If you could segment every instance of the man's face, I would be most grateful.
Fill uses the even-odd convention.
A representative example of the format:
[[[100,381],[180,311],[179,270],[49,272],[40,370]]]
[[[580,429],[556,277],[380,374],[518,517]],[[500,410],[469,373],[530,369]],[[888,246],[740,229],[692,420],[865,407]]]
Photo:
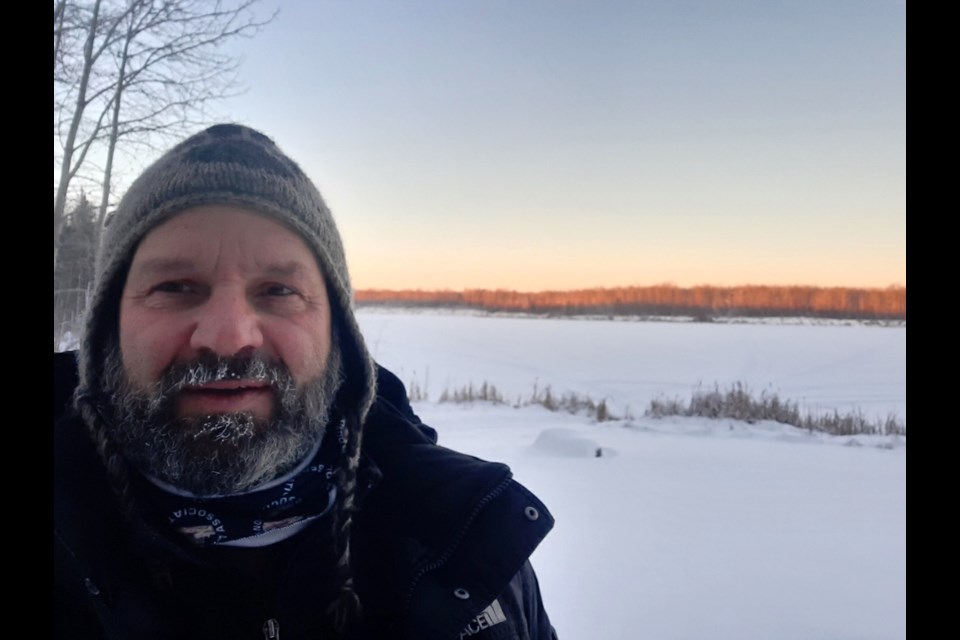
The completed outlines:
[[[316,378],[324,371],[331,341],[331,313],[326,287],[314,256],[300,236],[268,218],[235,207],[207,206],[187,210],[150,232],[139,245],[128,274],[120,305],[119,335],[123,365],[134,387],[145,389],[157,381],[171,365],[192,360],[205,353],[226,357],[258,353],[285,366],[298,387]],[[178,406],[179,416],[248,411],[262,420],[271,417],[273,402],[271,391],[263,383],[249,380],[231,380],[198,385],[183,392]]]
[[[301,237],[276,222],[247,210],[227,206],[203,206],[184,211],[147,234],[136,250],[121,297],[119,325],[119,360],[107,378],[120,421],[116,437],[132,462],[158,478],[195,492],[239,490],[292,466],[322,437],[330,401],[339,383],[339,362],[331,356],[331,311],[325,284],[313,254]],[[222,480],[209,484],[206,476],[221,476]]]

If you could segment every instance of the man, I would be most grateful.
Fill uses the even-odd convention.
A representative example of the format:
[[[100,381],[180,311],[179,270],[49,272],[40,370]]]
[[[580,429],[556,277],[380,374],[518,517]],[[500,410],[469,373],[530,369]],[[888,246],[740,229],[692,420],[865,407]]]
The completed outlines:
[[[432,639],[555,638],[528,557],[554,524],[548,510],[512,478],[508,468],[438,447],[435,432],[414,415],[400,381],[371,360],[352,311],[352,295],[341,241],[332,216],[312,182],[267,136],[240,125],[217,125],[182,142],[149,167],[131,186],[108,226],[79,353],[55,355],[55,636],[66,638],[387,638]]]

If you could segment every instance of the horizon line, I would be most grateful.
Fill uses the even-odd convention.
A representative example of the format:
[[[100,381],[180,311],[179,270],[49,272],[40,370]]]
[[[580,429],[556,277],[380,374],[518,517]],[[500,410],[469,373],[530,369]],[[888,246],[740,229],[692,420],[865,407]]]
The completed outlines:
[[[732,285],[727,285],[703,283],[691,285],[682,285],[672,282],[660,282],[651,284],[609,285],[584,286],[567,288],[514,288],[499,286],[440,287],[395,287],[369,286],[355,287],[354,291],[415,292],[454,292],[477,291],[507,291],[519,293],[569,292],[602,290],[660,288],[692,289],[701,288],[728,289],[748,288],[819,289],[840,289],[864,291],[881,291],[906,289],[906,284],[894,283],[882,286],[844,285],[744,283]]]

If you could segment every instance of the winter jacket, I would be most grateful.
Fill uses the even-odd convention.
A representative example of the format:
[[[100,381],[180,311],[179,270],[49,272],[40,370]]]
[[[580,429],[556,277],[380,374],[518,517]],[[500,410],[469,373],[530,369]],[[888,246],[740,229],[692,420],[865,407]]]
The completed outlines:
[[[378,369],[378,396],[365,424],[358,510],[353,520],[352,559],[355,587],[363,607],[364,621],[349,638],[429,640],[549,640],[557,638],[542,605],[537,579],[527,559],[553,525],[553,517],[539,500],[512,478],[508,467],[451,451],[436,444],[436,431],[422,423],[412,411],[401,382],[383,368]],[[331,596],[322,568],[329,566],[328,528],[318,524],[281,543],[264,548],[282,560],[238,569],[236,555],[250,550],[227,550],[235,558],[224,564],[211,549],[191,550],[148,528],[135,526],[122,516],[106,472],[84,425],[69,406],[76,379],[74,355],[55,353],[54,622],[56,638],[158,639],[163,638],[265,638],[278,625],[281,640],[317,637],[318,612]]]

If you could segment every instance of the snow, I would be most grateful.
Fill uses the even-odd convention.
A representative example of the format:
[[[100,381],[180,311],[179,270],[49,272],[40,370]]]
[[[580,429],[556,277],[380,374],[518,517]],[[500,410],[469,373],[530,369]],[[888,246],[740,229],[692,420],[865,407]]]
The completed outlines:
[[[533,555],[546,608],[562,640],[623,639],[892,639],[905,637],[906,438],[882,436],[833,437],[766,422],[747,424],[724,420],[643,417],[647,402],[658,395],[687,399],[697,385],[744,383],[758,393],[766,388],[813,411],[858,408],[871,415],[906,417],[906,328],[793,324],[713,324],[500,318],[469,315],[362,312],[357,315],[372,354],[406,382],[417,381],[429,398],[413,405],[423,420],[439,430],[440,444],[512,466],[516,478],[545,501],[558,524]],[[483,403],[437,404],[442,389],[491,382],[511,401],[549,385],[555,394],[571,391],[606,399],[615,413],[631,413],[630,420],[598,423],[583,415]]]
[[[864,325],[744,324],[603,321],[432,314],[370,313],[363,309],[357,315],[373,357],[390,367],[406,384],[416,381],[435,400],[444,389],[490,381],[510,400],[530,396],[535,384],[542,390],[548,385],[556,395],[568,391],[590,395],[596,400],[607,398],[614,412],[640,414],[657,395],[687,399],[695,388],[744,382],[757,394],[767,389],[814,411],[862,409],[868,415],[880,418],[893,413],[906,420],[906,328]]]

